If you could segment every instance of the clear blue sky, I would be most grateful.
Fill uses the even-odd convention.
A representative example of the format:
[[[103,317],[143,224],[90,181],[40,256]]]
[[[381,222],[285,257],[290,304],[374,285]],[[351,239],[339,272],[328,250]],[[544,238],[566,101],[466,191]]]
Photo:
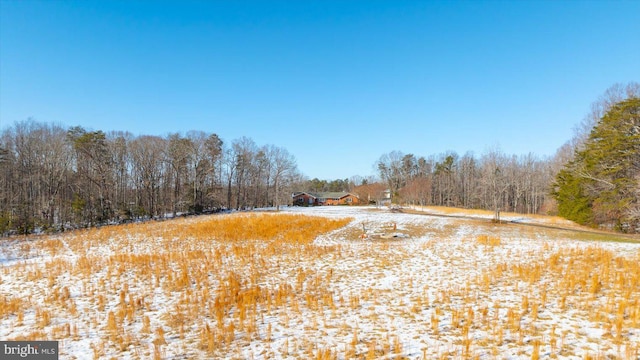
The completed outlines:
[[[218,134],[227,144],[244,135],[253,139],[258,145],[273,144],[285,148],[297,158],[299,169],[311,178],[331,179],[373,174],[373,163],[383,154],[394,150],[426,156],[448,151],[481,153],[497,145],[504,153],[550,155],[572,136],[572,129],[589,111],[590,105],[612,84],[640,80],[640,1],[158,1],[0,1],[0,129],[29,118],[69,126],[79,125],[92,130],[126,130],[136,134],[160,135],[197,129]]]

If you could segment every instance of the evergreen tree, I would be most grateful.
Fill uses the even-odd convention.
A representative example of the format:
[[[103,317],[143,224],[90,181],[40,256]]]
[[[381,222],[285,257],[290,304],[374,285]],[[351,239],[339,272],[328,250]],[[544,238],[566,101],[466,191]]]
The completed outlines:
[[[557,174],[554,194],[559,206],[559,214],[578,223],[595,226],[604,226],[627,232],[640,232],[640,218],[638,214],[639,202],[637,194],[640,190],[640,98],[631,98],[615,104],[600,120],[592,130],[583,148],[577,152],[573,161],[569,163]]]

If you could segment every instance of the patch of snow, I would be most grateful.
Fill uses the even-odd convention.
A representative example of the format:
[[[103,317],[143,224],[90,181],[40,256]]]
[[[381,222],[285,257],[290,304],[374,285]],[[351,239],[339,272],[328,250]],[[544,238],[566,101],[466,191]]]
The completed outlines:
[[[143,298],[146,303],[143,314],[151,319],[151,329],[167,328],[165,357],[176,359],[208,356],[196,343],[203,323],[214,324],[215,318],[203,313],[199,322],[191,324],[185,339],[165,324],[185,297],[194,296],[201,290],[167,292],[160,288],[146,289],[131,269],[124,269],[117,275],[107,264],[117,254],[150,255],[171,251],[223,251],[229,254],[211,272],[247,274],[250,266],[264,267],[265,273],[258,286],[269,289],[300,284],[308,294],[328,294],[337,305],[333,308],[323,303],[316,309],[300,300],[298,313],[291,308],[259,309],[257,334],[249,337],[238,333],[224,356],[243,358],[294,358],[306,353],[308,344],[332,350],[341,357],[349,352],[355,336],[355,349],[362,357],[372,343],[380,347],[386,341],[400,343],[403,356],[414,359],[447,355],[453,358],[464,358],[463,333],[464,321],[471,313],[475,322],[483,317],[502,324],[518,310],[518,321],[523,328],[538,329],[537,335],[503,327],[501,335],[488,324],[467,329],[473,356],[488,358],[498,357],[509,359],[530,358],[534,341],[543,340],[540,349],[541,357],[582,358],[586,353],[617,357],[625,350],[617,348],[604,325],[591,320],[591,314],[573,303],[563,309],[559,304],[559,294],[549,293],[546,305],[539,304],[537,319],[532,318],[530,305],[523,311],[523,295],[537,305],[544,289],[559,280],[547,275],[534,282],[509,274],[493,279],[481,280],[484,276],[513,268],[542,265],[555,253],[577,249],[603,249],[629,259],[640,259],[640,244],[584,242],[552,238],[534,231],[525,233],[514,227],[499,228],[481,227],[456,219],[402,213],[373,207],[325,206],[281,208],[281,212],[335,218],[354,218],[346,227],[318,237],[313,244],[318,249],[334,249],[322,255],[290,259],[281,254],[255,257],[259,264],[232,254],[231,246],[214,242],[189,242],[151,237],[132,237],[122,241],[102,241],[82,238],[81,233],[56,237],[61,245],[55,254],[41,250],[44,237],[31,242],[16,240],[0,243],[0,295],[26,299],[33,304],[45,304],[55,288],[67,287],[76,307],[76,314],[56,313],[46,331],[67,323],[79,326],[78,338],[64,337],[60,345],[64,358],[93,359],[93,349],[106,339],[104,325],[109,311],[117,311],[119,304],[118,294],[126,284],[130,293]],[[106,346],[102,358],[150,358],[153,353],[152,336],[141,336],[142,323],[138,320],[123,325],[127,334],[133,335],[141,344],[119,351],[113,346]],[[0,339],[11,339],[31,333],[37,321],[36,311],[29,307],[20,326],[16,325],[16,314],[0,317]],[[64,274],[52,280],[47,278],[47,269],[57,261],[64,261],[76,266],[85,257],[104,265],[103,269],[84,277],[77,274]],[[86,295],[92,291],[107,291],[103,311]],[[640,343],[640,327],[626,327],[625,338],[629,344]],[[501,240],[499,246],[483,246],[475,240],[481,235],[497,235]],[[386,240],[377,242],[371,237],[352,239],[343,234],[361,232]],[[420,236],[409,236],[403,231],[409,228],[424,229]],[[481,344],[502,335],[503,341],[490,341],[492,349]],[[211,298],[220,284],[212,278]],[[534,220],[515,216],[511,221],[527,222]],[[630,289],[635,300],[640,297],[640,289]],[[206,269],[207,264],[190,264],[192,272],[201,266]],[[551,337],[558,339],[554,350],[548,342]],[[607,299],[594,298],[594,305]],[[119,247],[122,242],[128,244],[127,250]],[[183,221],[201,221],[199,217]],[[565,352],[557,353],[561,345]]]

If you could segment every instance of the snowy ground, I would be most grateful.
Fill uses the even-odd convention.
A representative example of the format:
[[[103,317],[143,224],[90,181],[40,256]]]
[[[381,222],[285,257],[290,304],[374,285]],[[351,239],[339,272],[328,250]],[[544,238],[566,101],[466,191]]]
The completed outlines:
[[[355,358],[452,358],[509,359],[602,357],[628,359],[638,358],[640,343],[640,243],[582,241],[579,234],[507,224],[497,225],[483,219],[471,220],[392,212],[385,208],[347,207],[321,207],[313,208],[289,208],[283,211],[352,220],[346,227],[318,237],[313,244],[299,246],[255,243],[231,244],[180,238],[169,221],[156,224],[158,230],[144,235],[131,231],[78,232],[65,236],[0,242],[0,340],[24,339],[60,340],[61,359],[122,358],[236,358],[240,359]],[[205,216],[176,221],[207,221]]]
[[[507,212],[500,212],[500,220],[506,222],[526,223],[548,225],[554,225],[571,228],[581,228],[580,226],[571,221],[555,216],[543,216],[531,214],[522,214]],[[495,216],[494,212],[486,210],[473,210],[433,206],[409,206],[408,209],[410,209],[434,215],[445,215],[455,217],[462,217],[484,219],[491,220]]]

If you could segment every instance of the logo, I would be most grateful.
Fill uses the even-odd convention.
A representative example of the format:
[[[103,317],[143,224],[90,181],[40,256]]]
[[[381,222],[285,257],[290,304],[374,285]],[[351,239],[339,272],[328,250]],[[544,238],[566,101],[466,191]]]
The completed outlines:
[[[0,359],[5,360],[19,360],[23,359],[36,360],[58,360],[58,341],[0,341]]]

